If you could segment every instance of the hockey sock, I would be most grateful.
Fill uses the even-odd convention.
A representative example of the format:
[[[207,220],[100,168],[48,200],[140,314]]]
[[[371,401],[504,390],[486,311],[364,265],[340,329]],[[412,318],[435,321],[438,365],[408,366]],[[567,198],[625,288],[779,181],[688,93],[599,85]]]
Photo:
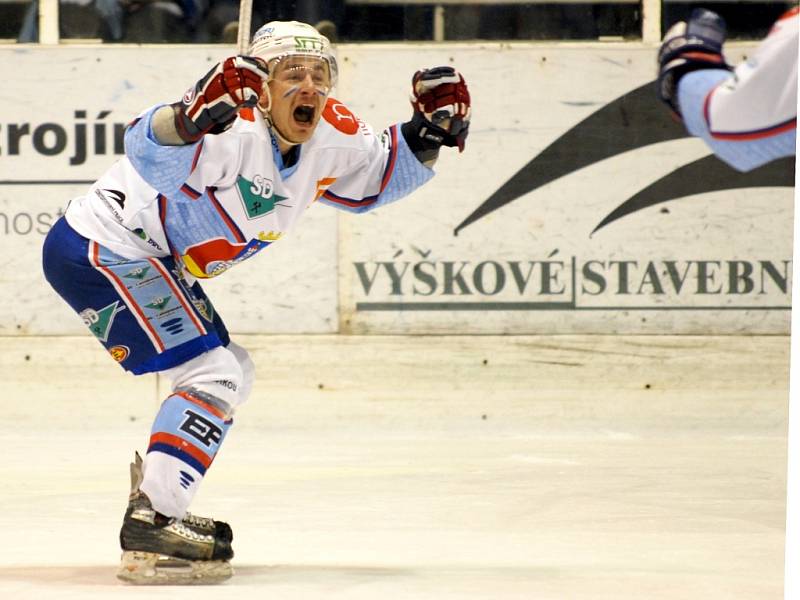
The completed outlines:
[[[210,398],[183,391],[176,391],[164,401],[156,417],[151,433],[150,441],[143,467],[143,479],[140,488],[148,497],[156,511],[170,517],[182,518],[195,494],[204,475],[211,464],[233,420],[225,420],[225,413],[209,402]]]

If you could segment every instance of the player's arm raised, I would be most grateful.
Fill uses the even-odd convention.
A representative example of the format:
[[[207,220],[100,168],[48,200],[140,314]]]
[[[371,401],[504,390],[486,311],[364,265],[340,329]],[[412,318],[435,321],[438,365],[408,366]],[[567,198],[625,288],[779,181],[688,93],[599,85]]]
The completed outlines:
[[[406,196],[423,185],[434,176],[432,167],[436,160],[441,146],[457,147],[463,151],[468,133],[471,113],[471,100],[464,77],[452,67],[441,66],[417,71],[412,78],[411,102],[413,109],[412,120],[393,125],[385,130],[380,138],[372,137],[371,146],[354,168],[338,176],[334,184],[320,196],[320,201],[340,209],[360,213],[386,205]]]
[[[126,156],[136,171],[149,185],[168,198],[180,200],[183,186],[195,168],[198,159],[197,144],[205,135],[223,133],[232,125],[241,109],[257,103],[267,71],[263,61],[249,57],[235,56],[218,63],[186,93],[181,101],[148,109],[127,128],[125,135]],[[221,153],[222,160],[217,159],[200,170],[207,185],[226,177],[228,167],[238,159],[233,146],[230,152]],[[234,139],[229,145],[236,146]]]
[[[672,26],[666,33],[658,55],[659,70],[657,82],[659,98],[668,105],[677,116],[682,116],[678,100],[678,86],[682,77],[691,72],[706,69],[732,70],[723,57],[722,47],[727,35],[727,29],[724,20],[714,12],[704,9],[695,9],[687,22],[681,21]]]
[[[791,12],[780,19],[747,60],[733,68],[723,59],[722,51],[726,30],[723,19],[709,10],[695,9],[686,23],[678,23],[667,32],[659,53],[658,94],[682,120],[688,133],[703,140],[716,156],[739,171],[748,171],[776,159],[796,154],[796,102],[798,23],[797,12]]]
[[[411,102],[413,109],[412,119],[401,126],[402,133],[410,149],[423,164],[429,167],[437,160],[440,146],[458,147],[460,153],[464,150],[466,138],[468,134],[471,114],[471,99],[464,77],[452,67],[446,65],[417,71],[412,78]]]
[[[203,135],[222,133],[232,125],[242,107],[255,107],[262,92],[262,87],[268,76],[266,63],[262,59],[246,56],[233,56],[215,65],[209,72],[184,94],[182,100],[163,107],[154,114],[152,122],[152,131],[158,142],[164,145],[180,145],[191,144],[199,140]]]

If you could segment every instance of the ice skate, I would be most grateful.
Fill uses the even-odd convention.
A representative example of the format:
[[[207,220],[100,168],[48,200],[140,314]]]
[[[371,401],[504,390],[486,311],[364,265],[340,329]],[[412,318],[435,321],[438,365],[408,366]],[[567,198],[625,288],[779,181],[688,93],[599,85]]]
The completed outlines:
[[[211,519],[188,514],[180,520],[164,516],[154,510],[148,498],[139,488],[142,479],[141,459],[137,453],[135,462],[131,464],[132,490],[120,533],[120,542],[123,551],[120,568],[117,575],[119,579],[134,584],[197,584],[218,583],[232,577],[233,571],[229,562],[233,555],[231,544],[232,532],[228,524]]]

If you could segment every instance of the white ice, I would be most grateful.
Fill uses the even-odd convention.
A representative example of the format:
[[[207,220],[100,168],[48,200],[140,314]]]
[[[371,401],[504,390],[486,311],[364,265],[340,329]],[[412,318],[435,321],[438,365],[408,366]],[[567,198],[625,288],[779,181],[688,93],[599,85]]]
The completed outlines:
[[[240,413],[191,510],[230,521],[234,529],[235,577],[219,587],[129,587],[114,579],[119,553],[117,535],[128,493],[128,464],[135,449],[144,450],[152,417],[166,391],[165,382],[124,375],[90,338],[2,339],[3,419],[0,472],[0,599],[269,598],[279,600],[668,600],[779,600],[783,595],[788,337],[652,337],[578,336],[542,337],[240,336],[236,340],[252,351],[259,371],[254,395]]]

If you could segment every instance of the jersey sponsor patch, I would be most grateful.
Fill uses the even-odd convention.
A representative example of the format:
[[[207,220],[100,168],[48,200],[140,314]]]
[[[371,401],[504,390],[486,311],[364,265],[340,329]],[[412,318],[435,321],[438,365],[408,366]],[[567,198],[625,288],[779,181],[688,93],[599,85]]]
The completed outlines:
[[[335,128],[339,131],[348,135],[355,135],[359,129],[359,122],[357,118],[344,104],[333,98],[329,98],[326,103],[323,113],[323,118]]]
[[[319,199],[325,192],[338,178],[332,177],[324,177],[319,179],[316,184],[315,201]]]
[[[149,266],[137,266],[126,273],[121,275],[122,278],[128,279],[143,280],[146,276],[151,267]]]
[[[119,204],[120,208],[124,209],[124,206],[126,197],[125,193],[118,190],[110,189],[103,189],[102,191],[104,192]]]
[[[120,363],[124,361],[130,354],[130,350],[127,346],[123,345],[117,345],[112,347],[108,350],[111,356],[116,362]]]
[[[179,427],[180,430],[190,435],[209,449],[221,443],[224,431],[210,419],[191,409],[187,409],[183,412],[185,418]]]
[[[272,242],[255,239],[246,244],[233,244],[223,239],[215,239],[188,248],[182,258],[189,272],[197,278],[211,278],[219,275],[238,263],[250,257],[269,245]]]

